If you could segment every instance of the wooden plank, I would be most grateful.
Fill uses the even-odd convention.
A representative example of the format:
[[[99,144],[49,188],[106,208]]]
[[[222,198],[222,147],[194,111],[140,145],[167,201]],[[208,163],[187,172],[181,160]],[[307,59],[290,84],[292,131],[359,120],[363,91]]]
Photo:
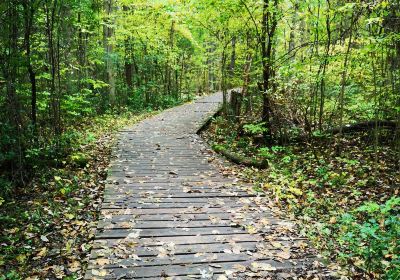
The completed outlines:
[[[194,250],[197,248],[204,248],[203,246],[207,247],[208,252],[215,252],[219,246],[232,246],[232,244],[238,244],[241,246],[247,246],[244,244],[252,244],[261,246],[267,250],[281,250],[273,246],[271,242],[265,242],[265,240],[261,239],[254,240],[254,238],[249,239],[246,237],[255,237],[251,235],[228,235],[217,238],[198,237],[198,243],[191,242],[187,243],[179,241],[174,244],[176,249],[181,248],[184,250],[190,250],[192,248],[191,252],[206,252]],[[306,238],[295,238],[290,239],[283,237],[281,238],[277,237],[270,241],[280,243],[284,249],[289,247],[297,251],[301,251],[300,249],[308,245]],[[163,238],[158,238],[156,239],[142,239],[140,243],[134,245],[135,250],[148,250],[155,247],[165,246],[167,244],[172,242],[170,238],[168,242]],[[97,251],[102,250],[112,250],[113,247],[118,246],[118,244],[128,241],[124,239],[97,239],[99,240],[94,240],[93,247]],[[260,238],[257,235],[256,238]],[[105,254],[109,254],[109,252]]]
[[[156,209],[130,209],[132,208],[124,209],[102,209],[101,212],[102,214],[107,213],[113,215],[141,215],[152,214],[156,215],[163,214],[203,214],[224,213],[224,212],[228,213],[234,209],[226,207],[220,207],[216,208],[212,207],[184,207],[182,208],[177,208],[165,209],[161,212],[160,210]],[[240,208],[239,206],[235,208]]]
[[[216,208],[221,207],[228,207],[232,206],[232,209],[236,209],[236,208],[240,210],[244,205],[238,203],[236,204],[232,202],[226,201],[217,202],[209,201],[205,203],[203,202],[189,202],[187,203],[183,202],[177,203],[179,202],[172,202],[170,203],[161,201],[159,202],[155,199],[140,199],[138,200],[134,200],[138,202],[124,201],[126,202],[106,202],[102,204],[102,209],[106,210],[117,209],[115,210],[122,209],[160,209],[161,214],[164,210],[162,209],[175,209],[173,208],[185,209],[191,207],[197,208],[202,207]],[[249,207],[248,210],[253,209]],[[252,208],[255,210],[257,208]]]
[[[184,236],[172,236],[152,237],[148,237],[140,238],[140,244],[146,246],[153,245],[159,243],[163,243],[161,242],[168,243],[173,242],[173,243],[182,245],[185,244],[196,244],[213,243],[217,242],[222,243],[233,242],[260,241],[264,239],[259,235],[241,234],[221,234],[219,235],[206,235],[198,236],[197,235],[195,239],[192,235]],[[122,240],[125,238],[115,238],[115,240]],[[104,240],[108,238],[95,238],[100,240],[100,239]]]
[[[194,264],[216,264],[226,262],[232,262],[236,263],[240,262],[251,261],[255,262],[262,261],[271,260],[273,257],[265,256],[254,257],[252,254],[242,253],[235,254],[233,253],[200,253],[176,254],[168,256],[163,250],[164,255],[160,256],[152,256],[146,257],[146,256],[134,258],[126,258],[123,253],[119,253],[127,250],[121,250],[116,251],[117,258],[110,259],[110,264],[104,265],[103,266],[97,265],[94,262],[87,268],[92,269],[97,269],[101,267],[106,268],[118,268],[122,266],[138,268],[141,267],[151,267],[155,268],[159,266],[173,266],[175,265],[186,266]],[[305,259],[291,259],[291,261],[299,263],[303,262]],[[129,255],[129,251],[125,254]]]
[[[167,221],[163,220],[157,221],[142,220],[130,219],[132,220],[126,219],[119,222],[115,222],[108,220],[102,221],[104,220],[99,221],[97,229],[106,229],[104,228],[115,229],[131,228],[140,229],[147,229],[170,228],[191,228],[204,227],[227,226],[231,226],[231,224],[234,224],[231,219],[220,219],[215,216],[211,216],[207,219],[201,220],[195,220],[179,221],[181,220]],[[266,228],[270,227],[277,228],[282,226],[277,219],[268,219],[269,224],[265,226]]]
[[[141,191],[135,192],[125,192],[106,195],[108,196],[104,198],[104,202],[112,203],[127,202],[127,201],[135,203],[139,201],[148,200],[152,200],[155,202],[174,202],[178,203],[183,202],[202,202],[205,204],[211,203],[220,205],[224,204],[235,203],[243,205],[248,205],[248,207],[256,207],[253,200],[249,200],[249,198],[254,198],[257,196],[251,194],[239,193],[222,192],[218,193],[209,193],[200,191],[196,193],[192,192],[170,192],[163,194],[156,193],[154,195],[152,191],[147,191],[145,192]]]
[[[172,228],[150,229],[144,229],[140,231],[140,238],[157,237],[168,237],[191,236],[209,235],[230,234],[247,234],[247,232],[240,228],[225,227],[211,226],[213,227],[201,228]],[[132,229],[106,229],[103,231],[99,231],[96,235],[96,239],[119,238],[124,238],[128,237],[131,232],[132,234]]]
[[[232,198],[237,198],[235,199],[243,198],[256,197],[253,195],[241,192],[230,192],[222,193],[224,192],[216,193],[201,193],[172,192],[168,194],[159,194],[161,193],[150,194],[143,192],[136,192],[136,193],[112,194],[105,196],[104,199],[108,201],[112,200],[125,199],[127,198],[132,199],[139,199],[147,197],[160,198],[204,198],[223,198],[227,199]]]
[[[153,266],[129,268],[122,268],[106,269],[108,275],[103,279],[117,279],[121,278],[126,279],[140,279],[146,277],[165,277],[195,275],[201,275],[201,271],[213,271],[213,273],[225,273],[226,270],[235,270],[235,265],[239,264],[246,267],[250,266],[253,261],[251,259],[246,261],[213,263],[201,264],[192,264],[183,266],[181,265],[157,266]],[[277,271],[289,271],[298,268],[304,268],[305,271],[314,259],[307,259],[305,260],[299,260],[295,263],[286,262],[282,263],[277,261],[272,260],[258,261],[260,263],[268,264],[276,268]],[[89,279],[93,276],[89,269],[89,273],[85,279]]]
[[[146,209],[160,209],[162,212],[162,209],[175,208],[199,207],[201,207],[205,204],[202,202],[197,202],[199,203],[194,202],[184,203],[185,202],[179,203],[165,203],[150,201],[146,203],[145,201],[142,201],[138,203],[127,202],[111,203],[103,203],[102,208],[105,209],[125,209],[129,208]],[[215,206],[216,205],[208,204],[211,206]]]
[[[248,186],[234,186],[227,184],[218,185],[215,183],[210,182],[207,184],[200,185],[198,184],[188,185],[187,183],[183,182],[179,184],[173,183],[161,182],[157,183],[151,182],[133,182],[129,183],[125,183],[122,185],[114,185],[108,184],[106,191],[113,191],[117,190],[117,191],[141,190],[145,191],[158,190],[162,191],[171,190],[183,190],[183,188],[193,190],[201,190],[205,191],[218,192],[226,190],[229,191],[238,191],[247,192],[251,190]]]
[[[225,243],[221,243],[217,243],[199,244],[179,245],[173,244],[172,248],[174,253],[174,255],[212,253],[223,253],[228,251],[234,252],[232,251],[238,250],[241,252],[254,252],[257,247],[258,242],[245,242]],[[158,245],[144,247],[142,246],[135,247],[135,254],[140,257],[152,257],[159,256],[161,252],[163,252],[162,248],[168,247],[168,244]],[[93,253],[90,257],[92,259],[102,258],[105,256],[111,256],[113,248],[117,244],[115,243],[94,244],[94,248]],[[270,247],[271,251],[277,252],[281,251],[271,246]]]
[[[99,223],[119,223],[132,221],[137,224],[145,222],[164,222],[168,224],[172,222],[176,223],[181,222],[195,222],[208,221],[220,219],[225,222],[226,221],[232,222],[234,215],[229,213],[223,212],[218,213],[208,214],[165,214],[143,215],[118,215],[100,216]],[[287,222],[268,214],[267,213],[264,217],[270,224],[285,225]]]

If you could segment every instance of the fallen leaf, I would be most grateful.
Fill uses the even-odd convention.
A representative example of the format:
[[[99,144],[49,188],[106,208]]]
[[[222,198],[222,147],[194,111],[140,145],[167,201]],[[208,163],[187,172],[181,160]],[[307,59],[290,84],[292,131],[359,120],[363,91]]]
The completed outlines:
[[[256,228],[253,226],[249,225],[247,228],[248,233],[252,234],[256,234],[258,232]]]
[[[103,269],[101,270],[92,269],[92,274],[96,276],[105,276],[107,275],[107,271]]]
[[[282,251],[277,254],[278,257],[284,259],[290,259],[291,255],[289,251],[287,250],[283,251]]]
[[[139,237],[140,235],[140,231],[142,230],[137,229],[132,232],[128,234],[127,238],[130,239],[135,239]]]
[[[40,239],[44,242],[49,242],[48,238],[44,235],[41,235]]]
[[[79,271],[80,269],[81,271],[81,265],[79,261],[74,261],[68,265],[69,270],[74,273],[75,272]]]
[[[242,265],[238,264],[235,264],[233,267],[234,270],[238,272],[244,272],[246,271],[246,267]]]
[[[42,247],[39,252],[38,252],[36,256],[40,258],[41,257],[46,256],[47,252],[47,247]]]
[[[98,265],[103,266],[109,264],[110,264],[110,260],[109,259],[101,258],[102,259],[97,259],[96,262]]]
[[[262,263],[255,262],[251,263],[251,270],[255,272],[262,271],[275,271],[276,269],[276,267],[274,267],[271,265],[267,263]]]
[[[227,254],[232,254],[232,251],[229,249],[224,249],[223,252]]]
[[[271,245],[276,248],[281,248],[282,246],[283,245],[279,242],[273,241],[271,241]]]

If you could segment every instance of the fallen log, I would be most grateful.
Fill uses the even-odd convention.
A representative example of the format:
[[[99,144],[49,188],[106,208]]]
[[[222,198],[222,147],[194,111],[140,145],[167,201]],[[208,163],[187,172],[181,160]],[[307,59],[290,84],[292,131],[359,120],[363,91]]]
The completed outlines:
[[[214,145],[212,146],[214,150],[215,151],[221,154],[229,160],[237,164],[244,165],[244,166],[253,167],[261,169],[264,169],[268,167],[268,161],[266,160],[258,160],[239,155],[235,153],[231,152],[224,148],[218,145]]]
[[[342,129],[342,133],[347,133],[358,132],[373,129],[377,126],[379,128],[383,128],[393,130],[395,130],[397,125],[396,122],[387,120],[381,120],[377,121],[371,121],[361,122],[353,124],[344,125]],[[326,133],[331,134],[336,134],[340,133],[340,127],[337,127],[326,131]]]

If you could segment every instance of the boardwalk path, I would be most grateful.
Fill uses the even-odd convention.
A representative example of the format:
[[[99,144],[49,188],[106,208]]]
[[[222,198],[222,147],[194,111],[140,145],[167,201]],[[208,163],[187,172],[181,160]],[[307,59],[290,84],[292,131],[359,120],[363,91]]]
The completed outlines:
[[[266,279],[270,276],[274,279],[286,279],[293,275],[303,275],[321,273],[322,269],[317,268],[314,255],[303,238],[297,236],[293,225],[274,216],[273,209],[266,206],[268,202],[267,198],[258,197],[252,192],[250,187],[238,183],[237,179],[222,174],[215,164],[210,164],[210,154],[196,133],[201,124],[218,109],[221,99],[221,94],[215,94],[191,103],[168,110],[121,132],[119,143],[114,153],[116,157],[112,162],[98,229],[87,272],[86,279],[208,279]]]

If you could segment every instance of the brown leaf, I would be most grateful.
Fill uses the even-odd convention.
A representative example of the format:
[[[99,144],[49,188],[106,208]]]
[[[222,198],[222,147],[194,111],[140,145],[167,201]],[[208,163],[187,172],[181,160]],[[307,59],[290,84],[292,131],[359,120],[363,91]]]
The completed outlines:
[[[103,266],[109,264],[110,264],[110,260],[109,259],[101,258],[102,259],[97,259],[96,262],[98,265]]]
[[[277,254],[278,257],[284,259],[290,259],[291,256],[290,251],[286,250],[284,251],[282,251]]]

